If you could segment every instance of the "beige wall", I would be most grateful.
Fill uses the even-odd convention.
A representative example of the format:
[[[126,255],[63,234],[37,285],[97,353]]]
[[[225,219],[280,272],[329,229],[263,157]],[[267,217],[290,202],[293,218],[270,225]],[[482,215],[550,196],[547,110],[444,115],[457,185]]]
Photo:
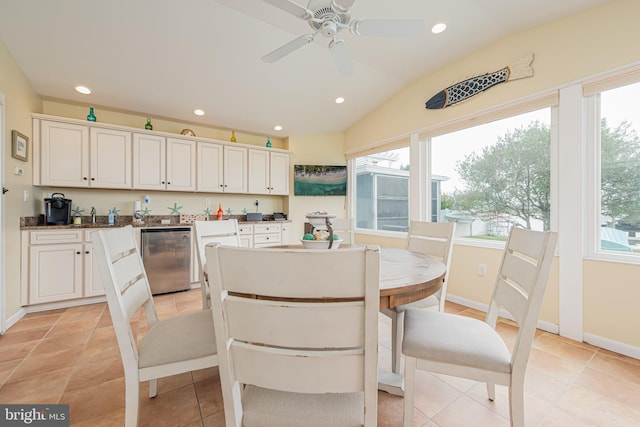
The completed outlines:
[[[289,206],[290,218],[293,222],[291,228],[291,237],[292,243],[298,243],[304,232],[305,215],[309,212],[318,211],[325,211],[331,213],[335,213],[337,217],[343,218],[347,215],[346,197],[340,196],[293,196],[293,168],[294,164],[305,165],[346,165],[346,160],[343,151],[343,134],[296,135],[289,137],[289,149],[294,153],[291,158],[291,188],[289,200]]]
[[[345,151],[350,151],[392,140],[400,139],[414,132],[435,127],[440,124],[522,98],[567,85],[580,79],[613,70],[640,61],[640,51],[636,46],[640,33],[637,18],[640,14],[640,2],[633,0],[620,0],[562,20],[514,35],[419,79],[402,90],[345,132]],[[586,262],[584,264],[584,324],[585,332],[640,348],[640,336],[634,326],[640,324],[640,311],[636,307],[640,297],[640,288],[635,278],[640,277],[640,266],[606,262]],[[481,303],[488,301],[500,257],[499,250],[456,245],[454,249],[449,286],[449,294]],[[425,110],[424,104],[431,96],[453,83],[475,75],[493,71],[530,52],[534,53],[534,77],[499,85],[468,101],[442,110]],[[558,258],[553,265],[540,319],[557,324],[559,319],[558,284]],[[394,245],[394,240],[359,236],[358,241]],[[487,264],[487,277],[477,275],[477,263]]]
[[[23,216],[32,215],[35,210],[35,205],[31,183],[32,179],[32,137],[31,112],[41,112],[42,107],[40,99],[35,93],[20,70],[4,45],[0,42],[0,93],[5,94],[5,128],[2,137],[4,161],[4,176],[1,184],[10,190],[3,196],[3,224],[5,264],[6,298],[4,302],[5,306],[5,316],[12,316],[20,307],[20,250],[19,217]],[[29,162],[23,162],[11,157],[11,130],[16,130],[29,137]],[[21,167],[24,171],[23,176],[18,176],[13,173],[15,167]],[[31,199],[27,202],[23,201],[24,191],[28,191]]]

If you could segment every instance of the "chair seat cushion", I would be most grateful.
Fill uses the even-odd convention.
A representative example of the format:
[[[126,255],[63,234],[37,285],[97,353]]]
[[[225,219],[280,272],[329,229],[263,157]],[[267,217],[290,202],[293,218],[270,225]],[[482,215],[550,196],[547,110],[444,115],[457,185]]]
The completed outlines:
[[[495,330],[486,323],[476,319],[458,315],[418,309],[407,309],[405,313],[402,351],[405,355],[431,361],[447,363],[503,373],[511,373],[510,353],[505,343]]]
[[[160,321],[150,328],[141,341],[139,347],[139,367],[142,368],[160,365],[217,354],[212,314],[210,309],[180,315],[175,317]]]
[[[364,423],[364,393],[339,393],[315,394],[293,393],[262,388],[248,384],[243,391],[242,400],[243,412],[242,427],[301,427],[362,427]]]

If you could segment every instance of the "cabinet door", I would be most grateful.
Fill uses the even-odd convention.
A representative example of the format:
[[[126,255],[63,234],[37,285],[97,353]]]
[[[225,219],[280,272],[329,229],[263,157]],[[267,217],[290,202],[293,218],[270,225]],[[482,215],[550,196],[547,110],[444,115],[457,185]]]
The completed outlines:
[[[224,192],[223,184],[224,180],[223,167],[224,162],[223,145],[198,141],[197,146],[198,155],[197,158],[197,187],[198,191],[207,192]]]
[[[173,138],[167,138],[167,159],[166,167],[167,189],[175,191],[196,191],[196,141]]]
[[[132,160],[131,137],[131,133],[122,131],[91,127],[90,133],[90,186],[98,188],[122,188],[131,189],[132,185],[131,170]]]
[[[290,244],[290,237],[291,239],[290,232],[290,223],[283,223],[281,228],[282,232],[281,243],[282,245],[286,245]]]
[[[164,137],[144,134],[134,134],[133,139],[133,189],[162,190],[166,189],[166,142]]]
[[[270,153],[266,150],[260,150],[248,149],[248,192],[252,194],[270,194],[270,171],[269,173]]]
[[[99,267],[93,254],[93,243],[85,243],[84,248],[84,297],[100,296],[105,294],[103,282]]]
[[[81,242],[76,244],[54,245],[35,245],[30,247],[29,254],[29,304],[35,304],[83,297],[83,255]]]
[[[224,192],[239,193],[247,193],[247,149],[238,147],[224,146]]]
[[[289,155],[284,153],[274,152],[270,152],[270,194],[283,195],[289,195]]]
[[[76,187],[89,187],[89,130],[88,126],[45,121],[41,121],[41,151],[40,168],[42,185]]]

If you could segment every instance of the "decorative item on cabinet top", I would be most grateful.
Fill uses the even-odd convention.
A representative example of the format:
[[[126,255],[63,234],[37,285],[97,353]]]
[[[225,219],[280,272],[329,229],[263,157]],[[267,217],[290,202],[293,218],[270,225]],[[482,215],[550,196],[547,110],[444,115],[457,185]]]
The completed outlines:
[[[190,129],[186,128],[181,131],[181,135],[183,135],[195,137],[196,135],[194,131]]]

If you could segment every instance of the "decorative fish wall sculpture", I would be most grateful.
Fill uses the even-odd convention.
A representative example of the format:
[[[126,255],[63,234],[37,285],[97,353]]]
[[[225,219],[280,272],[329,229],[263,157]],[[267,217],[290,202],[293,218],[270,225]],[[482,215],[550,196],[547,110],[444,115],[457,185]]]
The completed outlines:
[[[492,87],[505,82],[533,76],[533,70],[530,65],[533,61],[533,53],[530,54],[515,61],[502,69],[492,73],[487,73],[479,76],[473,77],[448,87],[435,95],[426,102],[426,109],[441,109],[451,106],[468,99]]]

